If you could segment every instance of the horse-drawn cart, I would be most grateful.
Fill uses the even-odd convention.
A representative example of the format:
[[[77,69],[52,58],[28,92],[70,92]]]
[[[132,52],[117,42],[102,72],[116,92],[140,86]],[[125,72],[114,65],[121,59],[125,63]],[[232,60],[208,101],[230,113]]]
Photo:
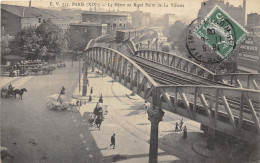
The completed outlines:
[[[9,88],[1,88],[1,97],[6,98],[14,96],[16,99],[16,95],[18,94],[20,99],[22,100],[23,93],[28,91],[27,90],[26,88],[18,89],[13,89],[15,88],[11,86],[11,84],[7,87]]]
[[[46,104],[47,108],[51,110],[57,110],[61,111],[67,109],[74,106],[73,105],[73,104],[69,102],[65,102],[64,99],[67,96],[56,94],[49,96],[49,100],[50,99]]]
[[[1,90],[1,97],[7,98],[8,97],[14,96],[15,94],[14,95],[14,90],[13,89],[3,88]]]
[[[92,128],[95,124],[97,128],[100,129],[102,121],[104,121],[104,111],[102,107],[100,107],[97,103],[97,105],[94,110],[93,113],[92,112],[89,116],[89,126],[92,131]],[[105,114],[107,114],[107,111],[105,111]]]

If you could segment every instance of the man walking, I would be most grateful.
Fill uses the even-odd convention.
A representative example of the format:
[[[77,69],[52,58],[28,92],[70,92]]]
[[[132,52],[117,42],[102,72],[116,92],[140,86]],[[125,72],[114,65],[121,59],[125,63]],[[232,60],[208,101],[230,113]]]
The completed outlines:
[[[184,122],[183,121],[183,117],[180,122],[180,126],[179,127],[180,131],[182,131],[182,127]]]
[[[175,130],[176,132],[179,131],[178,126],[178,122],[176,122]]]
[[[93,87],[91,87],[90,94],[94,93],[93,92]]]
[[[99,99],[99,102],[102,103],[103,103],[103,100],[102,93]]]
[[[111,137],[111,141],[110,148],[112,145],[114,150],[115,148],[115,132]]]
[[[183,133],[183,139],[186,139],[187,137],[187,130],[186,126],[184,126]]]

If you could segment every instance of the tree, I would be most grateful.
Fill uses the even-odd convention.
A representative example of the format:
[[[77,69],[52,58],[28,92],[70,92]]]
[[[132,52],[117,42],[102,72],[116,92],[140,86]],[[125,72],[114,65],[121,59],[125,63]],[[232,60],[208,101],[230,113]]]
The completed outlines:
[[[41,39],[37,36],[35,29],[31,28],[27,28],[29,29],[24,29],[15,36],[14,40],[10,42],[11,52],[17,55],[23,56],[29,59],[37,59],[38,57],[38,53],[40,49],[40,47],[39,43]]]
[[[37,34],[41,39],[40,43],[39,41],[40,48],[43,48],[45,46],[47,49],[47,53],[52,54],[56,54],[54,55],[58,56],[62,55],[66,50],[67,52],[68,43],[63,31],[55,24],[50,20],[43,20],[43,23],[37,27],[36,32]]]
[[[66,50],[67,52],[68,43],[66,39],[62,30],[56,25],[51,22],[51,20],[44,20],[42,24],[41,24],[36,28],[37,29],[29,27],[31,28],[24,29],[16,35],[14,39],[10,44],[11,49],[12,53],[18,55],[26,57],[28,59],[37,59],[43,57],[43,56],[48,58],[51,55],[61,56],[63,55]]]
[[[168,41],[173,42],[177,41],[180,35],[183,31],[184,30],[186,25],[182,22],[181,21],[177,21],[170,27],[168,37]]]
[[[77,55],[78,51],[83,51],[85,48],[89,40],[86,40],[88,33],[89,32],[87,32],[83,34],[82,33],[81,31],[70,29],[72,30],[67,31],[66,34],[65,34],[68,41],[68,47],[74,51]]]
[[[162,51],[166,52],[170,52],[170,45],[168,44],[163,44],[162,47]]]
[[[9,44],[10,36],[7,35],[3,29],[1,32],[1,56],[7,55],[10,51]]]
[[[178,48],[179,51],[187,53],[188,51],[187,52],[186,41],[186,37],[188,30],[188,26],[185,26],[175,42],[173,42]]]

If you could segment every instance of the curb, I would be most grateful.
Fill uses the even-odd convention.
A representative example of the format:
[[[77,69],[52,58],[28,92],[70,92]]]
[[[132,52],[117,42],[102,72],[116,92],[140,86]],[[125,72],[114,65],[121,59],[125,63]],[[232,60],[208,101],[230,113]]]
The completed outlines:
[[[203,157],[208,158],[213,158],[213,157],[205,155],[204,155],[200,153],[196,150],[195,151],[194,144],[200,141],[195,141],[197,142],[193,142],[192,145],[192,150],[197,154]]]
[[[76,95],[72,95],[72,98],[77,99],[84,100],[88,100],[88,97],[86,96]],[[78,96],[78,97],[77,98],[77,96]]]
[[[136,96],[131,96],[127,94],[124,94],[130,99],[135,100],[139,100],[141,99]],[[133,97],[137,97],[138,98],[133,98]]]

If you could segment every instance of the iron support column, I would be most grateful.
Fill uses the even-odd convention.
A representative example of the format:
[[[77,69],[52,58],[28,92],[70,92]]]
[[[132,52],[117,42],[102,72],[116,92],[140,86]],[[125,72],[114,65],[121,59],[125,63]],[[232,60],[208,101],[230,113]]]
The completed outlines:
[[[83,64],[83,83],[82,96],[86,96],[87,94],[87,88],[88,82],[87,78],[88,72],[88,63],[85,61]]]
[[[150,108],[147,110],[149,118],[148,118],[151,122],[150,142],[149,157],[149,163],[157,163],[158,153],[158,134],[159,122],[162,121],[162,117],[164,116],[164,112],[158,107],[152,107],[154,108]]]
[[[214,149],[215,135],[215,129],[210,127],[208,127],[207,136],[207,148],[213,150]]]
[[[95,68],[95,63],[93,61],[92,66],[92,72],[94,72]]]

